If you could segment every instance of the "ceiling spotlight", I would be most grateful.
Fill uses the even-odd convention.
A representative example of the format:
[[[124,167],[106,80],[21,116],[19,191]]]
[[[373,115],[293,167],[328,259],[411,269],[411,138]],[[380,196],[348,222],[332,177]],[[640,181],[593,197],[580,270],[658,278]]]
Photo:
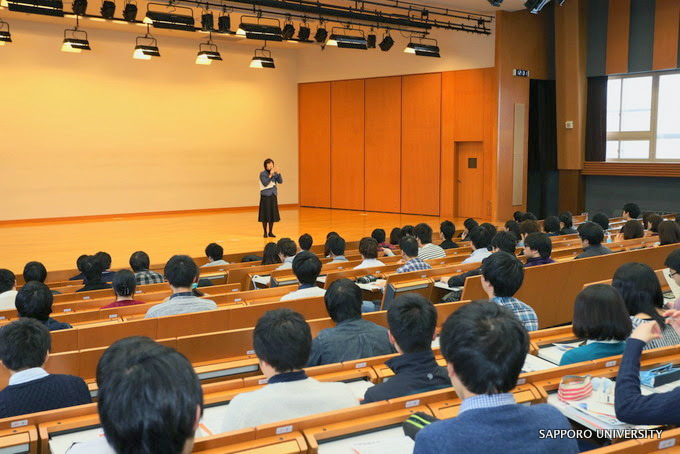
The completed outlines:
[[[160,54],[156,39],[150,34],[147,26],[147,32],[144,36],[140,36],[136,38],[136,44],[133,56],[134,59],[147,60],[151,60],[152,57],[160,57]]]
[[[328,35],[328,33],[326,29],[320,26],[317,30],[315,34],[314,38],[317,43],[323,43],[325,42]]]
[[[81,16],[85,14],[86,14],[87,4],[87,0],[74,0],[72,4],[72,9],[74,14]]]
[[[283,41],[282,32],[279,19],[262,18],[251,16],[242,16],[240,25],[236,33],[239,36],[244,36],[248,39],[253,39],[269,41]],[[245,19],[256,19],[256,22],[244,22]],[[264,21],[268,21],[270,23],[261,23]]]
[[[282,31],[282,39],[286,41],[291,40],[295,34],[295,28],[292,23],[286,23],[283,28]]]
[[[423,37],[412,37],[404,50],[404,52],[421,56],[433,57],[440,58],[440,50],[438,46],[437,40],[429,38]],[[423,41],[426,41],[432,44],[423,43]]]
[[[204,31],[213,31],[214,29],[214,17],[212,13],[204,13],[201,17],[201,29]]]
[[[78,29],[78,20],[74,29],[68,29],[64,31],[64,38],[61,50],[64,52],[75,53],[80,53],[84,50],[90,51],[91,49],[86,31]]]
[[[229,33],[230,31],[230,24],[231,26],[230,16],[227,14],[223,15],[218,17],[218,31],[222,33]]]
[[[131,22],[135,22],[138,11],[137,5],[133,3],[131,1],[127,3],[126,4],[123,11],[123,17],[126,21]]]
[[[146,15],[142,22],[148,25],[152,25],[156,28],[173,29],[191,31],[195,31],[193,12],[192,8],[177,6],[173,6],[173,12],[154,11],[147,9]],[[179,14],[174,11],[181,8],[189,13],[187,14]],[[162,7],[166,7],[166,5],[155,3],[148,3],[147,8],[149,8],[153,5],[157,5]]]
[[[208,42],[199,44],[199,50],[195,63],[201,65],[210,65],[213,60],[221,61],[223,60],[220,54],[216,45],[210,40]]]
[[[326,45],[331,46],[336,46],[340,48],[349,48],[367,50],[367,42],[363,30],[348,28],[343,29],[338,27],[334,27]]]
[[[250,68],[267,68],[274,69],[275,67],[274,60],[271,56],[271,52],[264,47],[263,48],[255,50],[255,53],[250,64]]]
[[[376,44],[377,38],[375,34],[368,34],[366,39],[368,48],[375,48],[376,46]]]
[[[7,7],[11,11],[21,12],[26,13],[44,15],[62,17],[64,16],[63,5],[62,0],[3,0],[2,5]]]
[[[524,5],[532,14],[536,14],[542,10],[542,8],[548,4],[550,0],[527,0]]]
[[[385,34],[382,40],[378,45],[382,51],[386,52],[390,50],[394,44],[394,41],[389,34],[388,32],[387,34]]]
[[[4,46],[6,42],[7,43],[11,43],[12,42],[9,24],[6,22],[0,19],[0,46]]]
[[[101,9],[100,10],[101,14],[105,19],[112,20],[114,16],[116,7],[114,1],[108,0],[104,0],[102,3]]]
[[[301,25],[298,31],[298,33],[297,37],[299,41],[309,41],[309,38],[311,34],[311,32],[310,28],[304,25]]]
[[[500,7],[503,1],[504,0],[488,0],[488,1],[492,6],[496,7]]]

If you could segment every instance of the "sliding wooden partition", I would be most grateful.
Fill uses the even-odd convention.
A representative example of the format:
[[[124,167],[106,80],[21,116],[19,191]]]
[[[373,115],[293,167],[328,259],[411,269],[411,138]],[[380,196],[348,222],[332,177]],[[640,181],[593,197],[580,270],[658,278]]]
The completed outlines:
[[[301,206],[308,206],[329,208],[331,204],[330,123],[330,82],[320,82],[322,83],[299,84],[299,125],[299,202]]]

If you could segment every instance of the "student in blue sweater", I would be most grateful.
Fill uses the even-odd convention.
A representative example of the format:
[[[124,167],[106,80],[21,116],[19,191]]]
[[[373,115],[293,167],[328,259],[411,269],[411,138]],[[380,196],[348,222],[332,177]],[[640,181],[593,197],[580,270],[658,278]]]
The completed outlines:
[[[4,418],[91,403],[90,393],[82,378],[68,375],[49,374],[44,368],[51,346],[51,340],[48,328],[38,321],[30,318],[22,318],[0,328],[0,359],[11,374],[9,385],[0,392],[0,418]]]
[[[447,361],[448,373],[457,393],[463,400],[457,417],[433,423],[417,433],[414,454],[471,453],[487,454],[492,452],[525,453],[577,453],[578,449],[576,440],[565,438],[540,438],[540,431],[549,429],[566,430],[571,428],[569,422],[556,408],[543,404],[528,406],[516,404],[511,390],[515,387],[529,348],[529,337],[524,327],[511,310],[489,301],[477,301],[461,307],[448,318],[444,325],[440,336],[441,350]]]
[[[575,302],[572,329],[574,334],[580,339],[584,340],[586,344],[565,352],[560,361],[560,366],[603,358],[622,354],[625,348],[625,341],[631,333],[632,325],[625,304],[621,295],[614,287],[603,284],[595,284],[587,287],[578,294]]]

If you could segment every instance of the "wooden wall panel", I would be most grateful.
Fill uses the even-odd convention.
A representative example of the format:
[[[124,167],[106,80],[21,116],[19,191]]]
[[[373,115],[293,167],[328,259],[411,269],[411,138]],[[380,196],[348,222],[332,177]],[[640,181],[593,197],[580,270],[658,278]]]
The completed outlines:
[[[401,153],[401,77],[365,79],[365,209],[371,211],[399,212],[401,200],[400,193]]]
[[[331,208],[364,210],[364,79],[331,82]]]
[[[680,1],[676,0],[656,0],[656,6],[654,32],[653,69],[658,70],[676,68],[678,64],[678,45],[680,33]]]
[[[616,74],[628,72],[629,31],[630,27],[630,10],[631,0],[609,0],[606,60],[606,74]]]
[[[323,207],[327,208],[331,206],[330,187],[331,182],[330,161],[330,83],[326,82],[316,83],[299,84],[298,94],[299,130],[299,202],[301,206]]]
[[[456,77],[454,102],[455,110],[454,120],[455,140],[458,142],[474,142],[483,140],[483,132],[484,106],[482,102],[482,98],[484,91],[484,70],[476,69],[472,70],[455,71],[455,79]]]
[[[402,81],[402,142],[401,159],[402,163],[401,182],[401,212],[405,213],[439,215],[440,167],[440,146],[441,138],[440,131],[441,109],[441,73],[403,76]]]
[[[441,81],[441,90],[442,94],[441,105],[441,132],[440,185],[440,217],[451,217],[455,216],[456,193],[455,172],[456,165],[455,138],[456,131],[455,127],[456,105],[455,101],[456,91],[456,71],[442,72]]]

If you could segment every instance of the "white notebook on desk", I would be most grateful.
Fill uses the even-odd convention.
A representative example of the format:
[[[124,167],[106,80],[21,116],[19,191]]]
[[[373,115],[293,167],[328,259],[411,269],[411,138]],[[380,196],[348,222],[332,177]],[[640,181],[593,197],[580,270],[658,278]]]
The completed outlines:
[[[581,340],[576,342],[568,343],[559,343],[551,344],[547,346],[539,348],[538,357],[548,361],[558,366],[564,353],[569,350],[577,347],[582,344]]]

